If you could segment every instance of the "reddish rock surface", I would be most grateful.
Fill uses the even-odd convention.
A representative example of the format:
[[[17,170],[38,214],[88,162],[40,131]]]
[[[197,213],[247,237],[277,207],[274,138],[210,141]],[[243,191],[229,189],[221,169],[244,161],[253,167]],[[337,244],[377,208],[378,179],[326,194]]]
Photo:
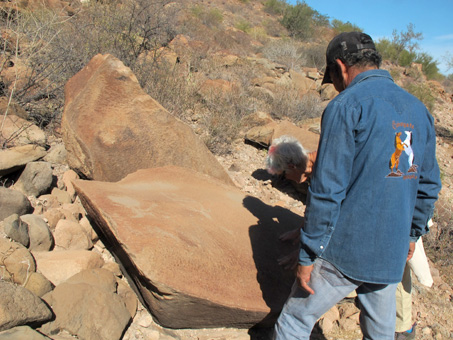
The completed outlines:
[[[117,183],[78,180],[74,182],[76,190],[87,212],[94,220],[103,241],[123,266],[134,283],[150,311],[163,326],[172,328],[231,327],[251,327],[255,325],[269,325],[285,301],[293,280],[292,275],[277,265],[277,258],[283,253],[287,253],[290,246],[277,239],[284,232],[300,226],[301,217],[284,208],[266,205],[260,199],[245,195],[239,190],[203,175],[178,167],[166,167],[138,171]]]
[[[68,164],[77,172],[90,179],[105,181],[117,181],[139,169],[173,165],[189,168],[219,179],[228,184],[232,184],[231,180],[215,158],[190,127],[175,118],[158,103],[143,91],[132,71],[119,60],[108,54],[95,56],[86,67],[69,80],[65,88],[65,105],[62,121],[63,138],[68,154]]]

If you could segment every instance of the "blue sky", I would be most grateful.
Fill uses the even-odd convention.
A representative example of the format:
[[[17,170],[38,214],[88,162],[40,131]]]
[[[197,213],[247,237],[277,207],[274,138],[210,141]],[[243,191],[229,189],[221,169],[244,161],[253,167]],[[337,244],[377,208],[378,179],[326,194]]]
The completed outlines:
[[[419,41],[420,52],[426,52],[436,60],[440,71],[444,74],[453,73],[453,69],[447,70],[444,57],[448,54],[453,59],[453,0],[382,0],[378,1],[356,0],[343,1],[339,0],[306,0],[305,2],[312,8],[331,19],[336,19],[354,24],[361,28],[376,41],[383,37],[391,38],[394,28],[399,32],[407,31],[407,27],[410,23],[414,24],[414,31],[423,33],[423,40]],[[286,0],[290,4],[296,4],[297,0]]]

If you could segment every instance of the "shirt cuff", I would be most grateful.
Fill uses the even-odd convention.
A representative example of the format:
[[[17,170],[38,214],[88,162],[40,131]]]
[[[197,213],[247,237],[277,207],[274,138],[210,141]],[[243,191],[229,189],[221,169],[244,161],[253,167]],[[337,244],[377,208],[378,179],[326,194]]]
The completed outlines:
[[[306,250],[302,244],[300,251],[299,252],[299,264],[303,266],[309,266],[313,264],[316,258],[316,256],[312,253],[311,252]]]
[[[420,236],[410,236],[410,243],[416,243],[418,240]]]

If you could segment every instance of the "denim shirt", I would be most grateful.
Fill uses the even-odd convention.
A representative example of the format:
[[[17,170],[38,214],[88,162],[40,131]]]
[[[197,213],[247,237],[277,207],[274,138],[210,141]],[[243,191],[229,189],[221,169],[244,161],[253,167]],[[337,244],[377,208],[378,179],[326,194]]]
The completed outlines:
[[[311,265],[317,256],[330,262],[345,275],[356,280],[372,283],[387,284],[400,282],[408,253],[409,244],[428,231],[427,222],[432,216],[436,199],[441,186],[439,169],[436,159],[436,142],[433,119],[424,105],[416,98],[395,84],[386,70],[369,70],[356,76],[348,87],[329,103],[323,114],[317,157],[306,205],[305,223],[301,233],[301,247],[299,261],[300,265]]]

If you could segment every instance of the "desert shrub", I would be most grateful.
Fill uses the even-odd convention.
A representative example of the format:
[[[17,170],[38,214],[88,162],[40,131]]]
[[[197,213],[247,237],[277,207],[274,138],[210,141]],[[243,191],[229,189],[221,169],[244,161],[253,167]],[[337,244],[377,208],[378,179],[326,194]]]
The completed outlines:
[[[324,69],[326,62],[326,58],[325,56],[327,45],[323,44],[311,44],[309,45],[304,45],[299,49],[299,53],[303,56],[303,66],[309,67],[313,67],[319,69]]]
[[[446,76],[444,80],[443,78],[442,84],[447,92],[452,93],[453,93],[453,74],[450,74]]]
[[[191,118],[186,116],[195,106],[199,99],[198,95],[199,83],[189,67],[180,63],[173,65],[162,61],[158,63],[143,63],[137,71],[139,81],[144,91],[147,93],[173,115],[186,122]]]
[[[219,27],[223,21],[223,16],[222,12],[218,9],[215,8],[207,9],[203,6],[199,5],[194,5],[191,9],[192,14],[196,17],[202,21],[202,23],[208,27]]]
[[[314,93],[308,93],[302,96],[298,90],[290,87],[286,87],[277,92],[274,98],[270,104],[271,108],[271,115],[275,118],[280,119],[287,118],[296,123],[304,121],[304,120],[321,116],[323,109],[319,95]]]
[[[392,78],[396,81],[400,80],[402,76],[401,72],[397,69],[392,68],[392,69],[389,70],[389,72]]]
[[[163,6],[170,1],[140,1],[124,1],[120,4],[113,2],[107,5],[96,2],[87,4],[81,8],[72,16],[43,9],[31,11],[23,10],[18,18],[11,25],[21,46],[20,61],[26,71],[18,75],[14,85],[9,89],[14,89],[14,98],[30,112],[30,116],[43,127],[59,117],[64,103],[63,90],[67,80],[84,67],[93,56],[99,53],[109,53],[118,58],[135,72],[143,61],[146,54],[153,52],[173,38],[174,34],[171,23],[176,7]]]
[[[303,62],[303,57],[299,50],[299,43],[291,39],[281,39],[279,40],[275,40],[268,43],[262,48],[262,52],[265,57],[275,62],[286,66],[293,69],[298,69]]]
[[[450,283],[453,282],[453,274],[450,269],[453,264],[453,259],[451,255],[453,251],[453,222],[452,201],[446,197],[441,197],[436,203],[436,207],[433,219],[435,223],[434,227],[427,235],[423,237],[423,240],[428,257],[432,260],[441,271],[447,269],[447,270],[442,273],[449,279]]]
[[[435,97],[432,95],[432,91],[426,83],[411,83],[406,86],[405,87],[407,91],[415,96],[421,101],[423,102],[430,112],[432,112],[434,108],[435,101]]]
[[[275,15],[282,15],[288,5],[285,0],[266,0],[264,3],[264,9],[267,13]]]
[[[275,37],[287,36],[287,32],[280,22],[272,20],[265,20],[261,23],[265,29],[266,33],[270,36]]]
[[[381,54],[383,58],[391,61],[401,66],[407,66],[414,62],[416,57],[416,52],[418,49],[418,41],[423,39],[422,33],[414,31],[415,27],[411,22],[407,27],[407,31],[397,32],[395,29],[392,33],[392,39],[390,40],[385,38],[378,41],[376,44],[377,49]]]
[[[221,31],[215,32],[214,37],[215,42],[220,48],[224,49],[228,49],[231,53],[235,53],[239,55],[246,55],[248,52],[253,51],[254,48],[251,43],[251,37],[247,33],[240,31],[235,31],[231,30],[225,31]]]
[[[396,63],[397,57],[397,53],[396,48],[389,39],[384,38],[379,40],[375,43],[377,51],[379,52],[384,60],[388,60],[392,62]]]
[[[434,79],[438,80],[442,79],[442,77],[439,72],[438,66],[438,62],[433,59],[433,57],[428,54],[423,52],[424,53],[419,53],[416,58],[415,62],[422,64],[422,68],[423,72],[429,80],[430,79]]]
[[[399,56],[398,63],[400,66],[404,66],[405,67],[409,66],[413,63],[416,62],[417,54],[414,52],[410,52],[406,50],[403,50]]]
[[[215,93],[208,99],[204,102],[205,110],[202,120],[203,127],[205,131],[204,141],[210,151],[216,154],[225,154],[231,152],[231,145],[239,136],[242,118],[251,113],[249,106],[248,108],[246,103],[250,102],[251,98],[242,88],[238,87],[229,93]]]
[[[246,33],[249,33],[252,27],[251,26],[250,22],[244,19],[241,19],[237,21],[235,25],[236,28]]]
[[[284,15],[281,21],[282,25],[288,30],[291,36],[304,40],[312,39],[316,27],[328,25],[328,21],[327,17],[320,14],[305,3],[297,2],[297,4],[293,6],[288,6],[285,10]]]
[[[363,32],[363,29],[354,24],[350,23],[349,21],[345,22],[342,21],[337,19],[333,19],[331,22],[331,25],[335,32],[337,34],[345,32],[349,32],[356,31]]]
[[[266,43],[268,40],[268,36],[264,27],[252,27],[248,33],[252,38],[261,42],[262,43]]]

